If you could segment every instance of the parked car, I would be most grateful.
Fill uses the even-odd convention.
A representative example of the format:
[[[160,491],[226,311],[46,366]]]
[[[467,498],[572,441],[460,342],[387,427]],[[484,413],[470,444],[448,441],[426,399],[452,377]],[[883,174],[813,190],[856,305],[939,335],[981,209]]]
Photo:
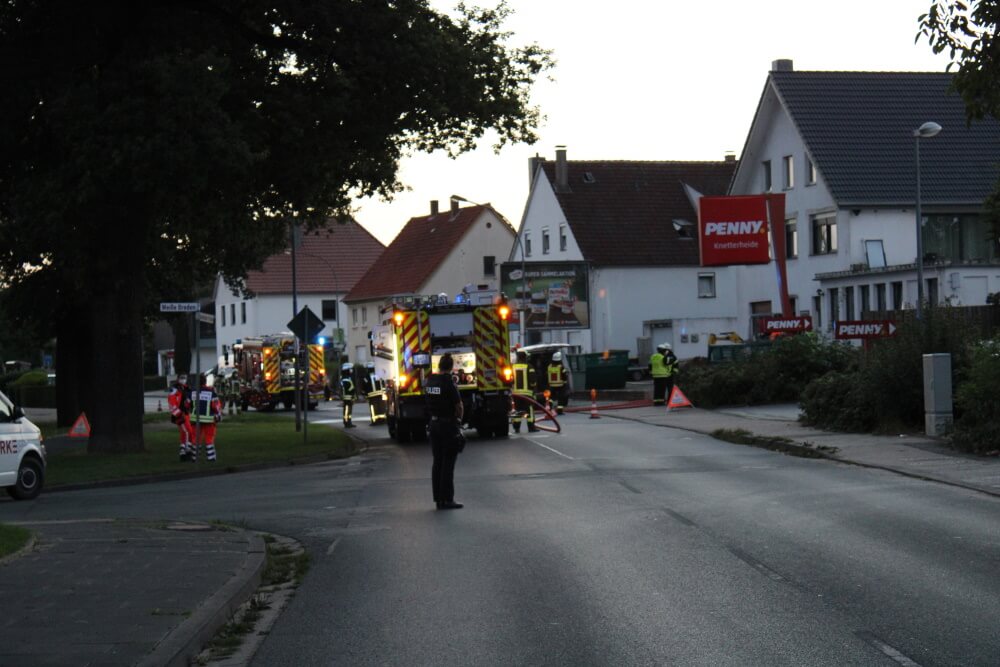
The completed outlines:
[[[11,496],[18,500],[32,499],[38,496],[43,487],[46,464],[46,454],[40,429],[25,417],[21,408],[13,404],[7,396],[0,392],[0,487],[4,487]]]

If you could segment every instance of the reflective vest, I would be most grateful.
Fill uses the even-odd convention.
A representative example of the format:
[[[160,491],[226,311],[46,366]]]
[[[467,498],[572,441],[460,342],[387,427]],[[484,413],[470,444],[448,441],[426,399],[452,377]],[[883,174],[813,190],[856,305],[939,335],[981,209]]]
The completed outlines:
[[[533,391],[531,388],[532,372],[533,370],[528,363],[516,363],[513,365],[514,377],[514,386],[513,393],[523,395],[533,395]]]
[[[664,355],[658,352],[657,352],[650,356],[651,373],[652,377],[670,377],[673,372],[673,366],[666,363],[666,359]]]
[[[346,400],[353,400],[355,397],[355,386],[352,378],[348,377],[344,377],[341,379],[342,393],[342,398]]]
[[[563,387],[566,383],[565,370],[561,363],[556,363],[554,362],[548,366],[548,383],[550,387]]]
[[[215,391],[211,388],[202,387],[200,392],[194,392],[194,398],[192,410],[192,421],[198,423],[207,423],[214,422],[215,416],[221,414],[221,404]]]

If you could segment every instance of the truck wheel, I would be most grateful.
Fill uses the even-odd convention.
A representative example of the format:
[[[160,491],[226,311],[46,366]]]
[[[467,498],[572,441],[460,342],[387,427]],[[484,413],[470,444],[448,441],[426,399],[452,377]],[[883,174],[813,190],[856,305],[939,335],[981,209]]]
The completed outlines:
[[[396,417],[391,416],[387,418],[387,426],[390,438],[395,439],[397,435],[397,426]]]
[[[287,397],[283,397],[282,400],[283,409],[287,411],[291,410],[294,404],[293,398]]]
[[[8,494],[17,500],[28,500],[36,498],[41,492],[43,484],[43,469],[41,463],[33,458],[26,457],[22,461],[18,470],[16,482],[13,486],[7,487]]]
[[[503,421],[499,421],[494,425],[493,432],[493,437],[498,438],[507,438],[509,434],[509,423],[505,418]]]
[[[639,370],[634,370],[636,371],[632,371],[631,376],[632,381],[638,382],[644,380],[644,375],[643,371]]]

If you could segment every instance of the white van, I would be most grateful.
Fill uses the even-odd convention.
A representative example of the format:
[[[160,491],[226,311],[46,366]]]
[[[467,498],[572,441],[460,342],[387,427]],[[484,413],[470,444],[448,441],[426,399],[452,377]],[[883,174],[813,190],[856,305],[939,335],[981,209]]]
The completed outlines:
[[[42,489],[46,463],[46,456],[40,429],[25,417],[20,407],[16,406],[0,391],[0,487],[4,487],[11,496],[18,500],[32,499],[38,496]]]

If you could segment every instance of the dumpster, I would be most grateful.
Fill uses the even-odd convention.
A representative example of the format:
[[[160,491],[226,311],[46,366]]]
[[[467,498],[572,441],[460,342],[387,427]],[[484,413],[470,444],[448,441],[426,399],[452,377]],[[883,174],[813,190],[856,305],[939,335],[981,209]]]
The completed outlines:
[[[628,367],[628,350],[611,350],[606,353],[598,353],[574,355],[569,355],[568,359],[573,379],[573,386],[575,391],[582,389],[620,389],[626,386]]]

